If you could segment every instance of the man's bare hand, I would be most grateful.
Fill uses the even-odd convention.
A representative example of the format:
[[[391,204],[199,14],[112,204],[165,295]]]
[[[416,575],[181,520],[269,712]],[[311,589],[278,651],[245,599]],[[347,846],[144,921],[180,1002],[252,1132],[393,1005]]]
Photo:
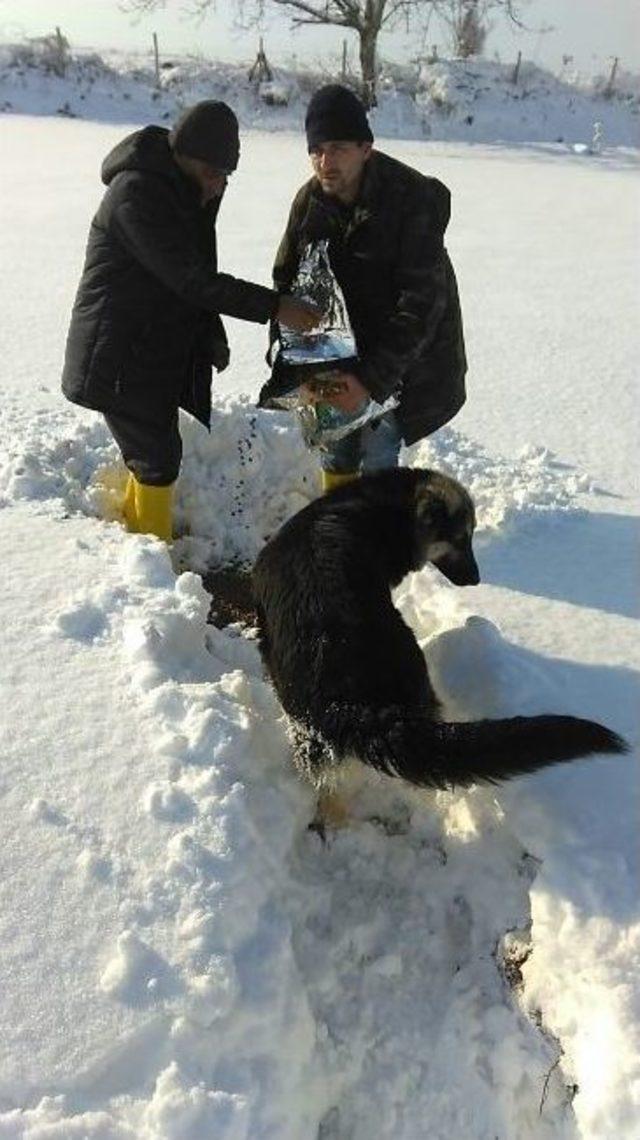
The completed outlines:
[[[323,315],[320,309],[308,302],[300,300],[289,295],[283,295],[280,299],[277,314],[278,323],[297,332],[310,332],[319,325]]]
[[[370,398],[369,392],[355,375],[347,372],[334,372],[331,378],[341,385],[341,391],[336,394],[322,398],[322,402],[327,403],[345,413],[352,413],[358,411]]]

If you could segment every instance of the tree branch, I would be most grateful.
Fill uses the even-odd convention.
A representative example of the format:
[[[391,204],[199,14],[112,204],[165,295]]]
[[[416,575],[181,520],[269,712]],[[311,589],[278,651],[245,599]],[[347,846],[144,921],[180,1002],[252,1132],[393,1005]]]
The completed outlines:
[[[344,26],[359,29],[362,21],[362,15],[358,5],[350,0],[332,0],[328,3],[322,4],[314,4],[307,0],[271,0],[280,7],[291,9],[296,13],[303,13],[292,17],[292,23],[296,26],[307,24]]]

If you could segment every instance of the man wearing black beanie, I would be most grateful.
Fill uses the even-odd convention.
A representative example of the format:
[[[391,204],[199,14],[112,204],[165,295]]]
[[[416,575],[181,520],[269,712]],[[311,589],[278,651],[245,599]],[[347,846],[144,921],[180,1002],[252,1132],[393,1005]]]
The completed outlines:
[[[339,375],[343,391],[324,400],[346,416],[359,412],[369,399],[381,404],[397,393],[398,408],[331,445],[322,455],[324,489],[330,489],[362,472],[396,464],[402,442],[412,444],[448,422],[464,404],[466,363],[461,315],[455,275],[443,241],[450,214],[450,193],[445,185],[372,148],[373,136],[363,104],[349,88],[333,83],[315,92],[308,106],[304,127],[314,176],[296,194],[274,266],[274,283],[282,293],[290,288],[306,248],[321,240],[327,240],[330,264],[343,293],[358,351],[357,365]]]
[[[263,324],[275,317],[299,331],[308,331],[317,321],[317,311],[299,301],[262,286],[217,272],[215,221],[229,175],[236,169],[240,153],[238,123],[234,112],[224,103],[206,100],[184,111],[172,130],[150,125],[122,140],[104,160],[101,178],[108,188],[91,225],[84,268],[71,317],[62,382],[64,394],[73,402],[102,412],[130,473],[123,495],[122,514],[128,529],[172,539],[172,490],[180,468],[182,447],[178,424],[178,408],[185,409],[209,427],[212,367],[221,372],[229,362],[229,349],[220,313]]]

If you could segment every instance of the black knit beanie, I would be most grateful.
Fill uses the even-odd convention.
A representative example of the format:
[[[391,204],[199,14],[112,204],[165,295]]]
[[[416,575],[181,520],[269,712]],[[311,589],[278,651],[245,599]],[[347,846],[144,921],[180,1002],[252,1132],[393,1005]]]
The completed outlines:
[[[338,84],[333,84],[322,87],[314,93],[308,106],[305,123],[308,151],[327,141],[342,141],[373,142],[373,135],[370,128],[364,106],[357,96],[349,89]]]
[[[231,173],[238,165],[240,148],[237,118],[229,106],[223,102],[215,101],[202,101],[184,111],[170,132],[169,139],[173,151],[178,155],[202,160],[221,172]]]

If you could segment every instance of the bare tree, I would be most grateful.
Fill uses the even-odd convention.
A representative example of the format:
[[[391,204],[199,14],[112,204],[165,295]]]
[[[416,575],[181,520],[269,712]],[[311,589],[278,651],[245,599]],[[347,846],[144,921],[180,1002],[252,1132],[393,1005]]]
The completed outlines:
[[[367,108],[376,104],[376,58],[378,38],[382,29],[391,29],[402,20],[406,22],[424,17],[433,6],[432,0],[270,0],[271,4],[290,10],[293,26],[316,25],[331,25],[354,29],[358,36],[362,89],[361,93]]]
[[[246,12],[252,12],[254,22],[261,18],[270,5],[289,10],[293,27],[309,25],[335,26],[352,29],[357,33],[359,41],[359,54],[362,82],[361,93],[367,108],[376,103],[376,57],[378,38],[382,29],[393,29],[401,20],[405,22],[427,20],[436,6],[438,0],[236,0],[236,5],[246,18]],[[166,0],[122,0],[122,10],[141,15],[166,7]],[[190,0],[190,9],[194,15],[201,18],[215,4],[215,0]]]
[[[293,26],[324,25],[353,29],[358,35],[361,76],[361,93],[367,108],[376,104],[376,57],[378,38],[383,29],[390,30],[402,21],[408,26],[427,26],[431,17],[437,13],[451,30],[456,51],[466,56],[480,50],[488,30],[487,17],[493,10],[524,29],[519,10],[531,0],[235,0],[236,7],[246,21],[247,13],[252,13],[252,22],[257,23],[271,5],[288,10]],[[122,0],[121,9],[140,15],[166,7],[167,0]],[[202,18],[215,4],[215,0],[188,0],[189,9],[195,17]]]
[[[488,29],[483,23],[479,8],[478,0],[449,0],[446,6],[440,5],[439,9],[442,18],[449,28],[453,48],[456,55],[463,58],[481,54]]]
[[[490,20],[492,13],[505,18],[523,30],[528,30],[523,22],[521,13],[524,6],[530,0],[433,0],[433,9],[449,29],[451,45],[455,54],[463,58],[481,54],[491,25]]]
[[[17,57],[26,62],[37,62],[39,67],[60,77],[64,76],[71,59],[70,45],[68,40],[62,33],[59,27],[56,27],[55,32],[41,36],[28,38],[25,46],[18,50]]]

